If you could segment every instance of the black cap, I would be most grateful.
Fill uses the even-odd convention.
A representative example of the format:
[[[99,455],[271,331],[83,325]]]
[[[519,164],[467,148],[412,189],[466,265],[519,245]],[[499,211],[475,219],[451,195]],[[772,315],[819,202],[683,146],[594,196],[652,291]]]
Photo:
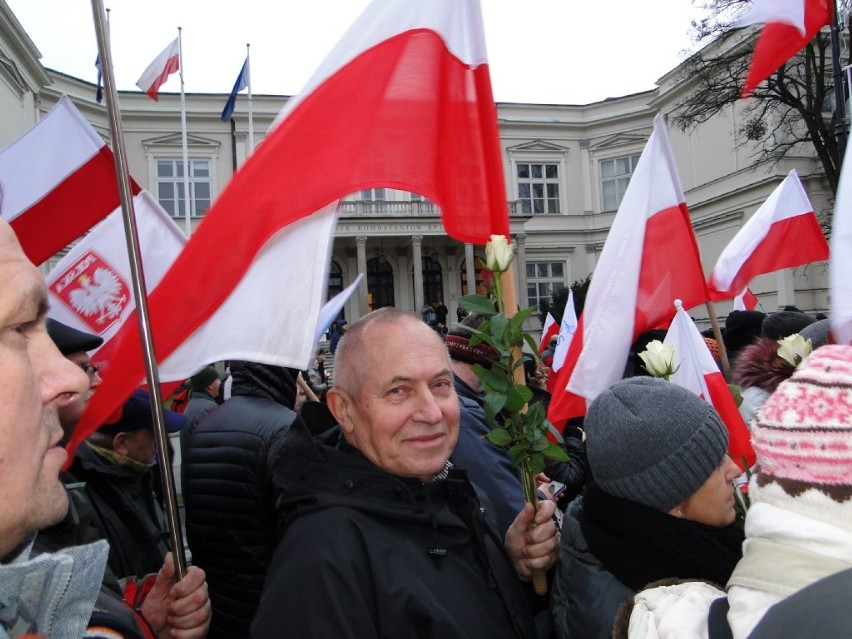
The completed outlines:
[[[64,356],[74,353],[91,351],[101,346],[104,340],[99,336],[81,331],[71,327],[51,318],[47,318],[47,330],[49,335]]]
[[[143,429],[153,430],[153,417],[151,413],[149,392],[138,388],[125,403],[122,408],[121,413],[116,420],[99,427],[99,432],[109,435],[115,435],[121,432],[131,432]],[[167,432],[172,433],[178,432],[186,423],[186,417],[182,414],[163,408],[164,421]]]

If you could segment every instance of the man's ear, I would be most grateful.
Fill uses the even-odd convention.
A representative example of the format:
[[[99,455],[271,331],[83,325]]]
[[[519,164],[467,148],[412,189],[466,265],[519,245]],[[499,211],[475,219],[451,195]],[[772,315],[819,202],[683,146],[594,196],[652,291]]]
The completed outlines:
[[[352,405],[352,400],[346,392],[338,387],[333,387],[328,391],[326,400],[329,409],[344,433],[351,433],[355,428],[350,416]]]
[[[112,444],[115,452],[126,456],[128,451],[126,444],[127,433],[123,432],[119,432],[114,436]]]

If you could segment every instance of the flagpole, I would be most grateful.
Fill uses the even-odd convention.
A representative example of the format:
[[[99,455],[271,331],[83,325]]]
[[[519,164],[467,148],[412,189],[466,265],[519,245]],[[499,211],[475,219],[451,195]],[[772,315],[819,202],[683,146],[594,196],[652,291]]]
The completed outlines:
[[[713,331],[714,337],[717,343],[720,361],[722,367],[722,371],[726,381],[730,381],[730,367],[726,348],[724,343],[714,305],[711,301],[707,301],[706,306]]]
[[[184,85],[184,62],[182,54],[182,27],[178,26],[179,38],[179,65],[181,108],[182,144],[183,180],[184,189],[185,233],[188,240],[191,234],[190,193],[188,150],[186,115],[186,109]]]
[[[246,62],[248,75],[247,80],[248,112],[248,152],[251,153],[254,151],[254,140],[253,117],[252,92],[251,85],[251,77],[250,58],[249,54],[250,44],[246,43],[247,53]]]
[[[140,248],[132,197],[125,144],[122,130],[108,35],[105,26],[103,0],[92,0],[93,16],[101,63],[112,142],[115,167],[120,196],[133,290],[136,306],[147,381],[150,393],[150,402],[155,438],[157,444],[164,495],[164,504],[178,581],[186,575],[186,560],[176,498],[175,484],[167,442],[168,438],[164,420],[158,370],[156,364],[147,303],[146,287],[142,268]]]

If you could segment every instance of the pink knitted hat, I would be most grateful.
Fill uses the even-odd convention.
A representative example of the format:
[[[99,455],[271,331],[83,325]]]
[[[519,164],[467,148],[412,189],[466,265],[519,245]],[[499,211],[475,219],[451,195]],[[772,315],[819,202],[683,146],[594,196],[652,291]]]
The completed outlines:
[[[852,486],[852,345],[826,345],[816,350],[801,364],[790,378],[780,384],[774,394],[764,403],[752,425],[752,440],[761,473],[781,480],[782,486],[788,479],[795,492],[813,487],[840,502],[849,497]]]

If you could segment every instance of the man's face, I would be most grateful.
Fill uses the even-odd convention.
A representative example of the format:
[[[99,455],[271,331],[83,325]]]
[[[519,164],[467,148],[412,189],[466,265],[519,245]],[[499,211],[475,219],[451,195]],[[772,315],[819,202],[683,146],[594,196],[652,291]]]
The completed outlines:
[[[75,364],[86,373],[89,379],[89,389],[83,393],[76,395],[69,401],[60,403],[58,407],[58,415],[66,441],[70,438],[76,425],[83,413],[96,388],[101,384],[102,380],[99,373],[93,367],[91,360],[86,352],[69,353],[66,358]]]
[[[153,464],[156,460],[157,453],[155,436],[152,429],[146,428],[142,428],[135,431],[120,433],[117,437],[114,446],[116,451],[142,464]]]
[[[407,319],[394,323],[384,323],[368,326],[364,333],[358,368],[364,372],[354,398],[339,389],[333,390],[330,405],[348,440],[379,468],[400,476],[416,477],[426,482],[441,470],[454,449],[458,437],[459,417],[459,402],[455,392],[446,349],[438,336],[421,321]]]
[[[0,370],[3,376],[0,386],[0,480],[4,492],[0,510],[0,557],[7,555],[29,534],[58,521],[67,511],[67,494],[58,479],[59,470],[66,459],[66,451],[57,445],[62,435],[57,415],[57,403],[71,401],[74,395],[85,392],[89,385],[87,376],[80,368],[63,357],[48,335],[45,324],[46,290],[43,277],[24,255],[10,227],[4,222],[0,222]]]

